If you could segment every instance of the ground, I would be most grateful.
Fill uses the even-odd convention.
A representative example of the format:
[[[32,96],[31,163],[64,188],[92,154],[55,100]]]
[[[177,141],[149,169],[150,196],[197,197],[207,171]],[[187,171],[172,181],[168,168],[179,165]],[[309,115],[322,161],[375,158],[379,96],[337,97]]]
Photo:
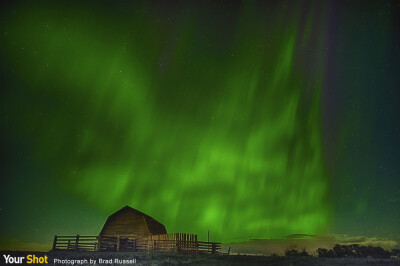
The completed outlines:
[[[305,257],[264,256],[230,255],[217,255],[195,254],[168,253],[152,252],[74,252],[51,252],[47,253],[37,252],[21,252],[1,251],[2,257],[0,261],[1,266],[5,264],[3,255],[20,256],[26,257],[29,254],[34,254],[37,256],[48,256],[49,265],[72,265],[70,264],[53,263],[55,258],[60,259],[76,260],[83,259],[88,259],[96,260],[96,265],[122,265],[117,263],[107,264],[99,264],[99,259],[108,260],[112,259],[113,263],[115,258],[129,260],[136,259],[136,264],[128,264],[131,265],[302,265],[306,266],[319,265],[393,265],[400,265],[400,259],[380,259],[340,258],[329,258]],[[75,263],[74,265],[83,265]],[[94,265],[92,264],[83,264],[86,265]]]

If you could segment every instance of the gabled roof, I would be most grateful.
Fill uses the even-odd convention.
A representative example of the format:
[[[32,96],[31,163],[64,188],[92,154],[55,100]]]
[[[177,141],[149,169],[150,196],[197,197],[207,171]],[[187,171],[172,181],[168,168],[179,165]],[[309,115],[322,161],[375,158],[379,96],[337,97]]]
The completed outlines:
[[[109,216],[104,225],[99,235],[107,235],[112,234],[124,234],[128,235],[132,234],[149,235],[166,234],[167,232],[164,225],[158,221],[146,214],[140,211],[129,206],[126,206]]]

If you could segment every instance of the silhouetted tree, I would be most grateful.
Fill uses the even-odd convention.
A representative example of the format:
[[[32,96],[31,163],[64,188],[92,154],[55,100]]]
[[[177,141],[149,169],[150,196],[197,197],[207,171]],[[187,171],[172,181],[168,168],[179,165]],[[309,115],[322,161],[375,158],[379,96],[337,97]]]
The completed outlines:
[[[287,247],[285,251],[285,255],[288,256],[309,256],[308,252],[307,252],[306,248],[303,248],[300,253],[296,245],[292,245],[292,246]]]
[[[303,248],[301,252],[298,254],[301,256],[309,256],[308,252],[307,252],[306,248]]]
[[[391,253],[388,251],[387,251],[380,247],[373,247],[371,257],[375,258],[382,259],[390,258]]]
[[[328,249],[324,248],[318,248],[316,252],[317,252],[318,257],[326,257],[324,258],[328,257]]]
[[[347,246],[347,256],[350,257],[362,257],[363,255],[361,251],[360,246],[357,244],[352,244]]]
[[[391,252],[391,256],[398,257],[400,257],[400,249],[392,249]]]
[[[347,246],[338,244],[337,244],[333,247],[333,251],[335,255],[335,257],[348,257],[349,250]]]
[[[393,249],[395,250],[391,252],[387,251],[380,247],[366,246],[359,246],[358,244],[344,245],[337,244],[331,249],[333,250],[328,250],[324,248],[317,249],[318,257],[336,257],[340,258],[345,257],[352,257],[365,258],[370,257],[379,259],[383,259],[390,258],[390,256],[399,256],[400,250]]]
[[[300,254],[296,245],[290,245],[292,246],[287,247],[285,251],[285,256],[299,256]]]

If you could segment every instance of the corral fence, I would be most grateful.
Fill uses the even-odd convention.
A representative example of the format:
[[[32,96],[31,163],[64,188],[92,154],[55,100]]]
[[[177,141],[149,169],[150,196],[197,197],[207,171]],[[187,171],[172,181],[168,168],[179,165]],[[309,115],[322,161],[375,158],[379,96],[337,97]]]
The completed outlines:
[[[86,236],[82,235],[70,236],[59,236],[55,235],[54,237],[53,246],[53,250],[64,250],[89,251],[93,251],[98,250],[98,236]]]
[[[221,248],[221,243],[215,242],[198,241],[197,235],[194,234],[178,233],[172,234],[154,235],[147,238],[136,238],[129,235],[107,236],[82,236],[78,235],[74,236],[63,236],[55,235],[53,243],[53,250],[84,251],[149,251],[174,252],[200,253],[217,254]]]

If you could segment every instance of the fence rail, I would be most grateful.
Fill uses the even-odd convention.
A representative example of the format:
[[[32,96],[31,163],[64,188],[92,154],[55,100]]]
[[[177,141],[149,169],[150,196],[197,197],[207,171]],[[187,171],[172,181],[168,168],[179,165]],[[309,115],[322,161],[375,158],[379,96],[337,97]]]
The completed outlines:
[[[93,251],[98,250],[98,237],[96,236],[82,236],[78,235],[74,236],[59,236],[55,235],[53,243],[53,250],[65,250],[86,251]]]
[[[78,235],[74,236],[61,236],[55,235],[53,243],[53,250],[84,251],[142,251],[147,250],[167,252],[207,253],[212,254],[217,254],[221,248],[221,243],[215,242],[198,241],[197,235],[193,234],[179,233],[174,233],[175,234],[154,235],[147,238],[135,238],[129,235],[109,236],[82,236]]]

